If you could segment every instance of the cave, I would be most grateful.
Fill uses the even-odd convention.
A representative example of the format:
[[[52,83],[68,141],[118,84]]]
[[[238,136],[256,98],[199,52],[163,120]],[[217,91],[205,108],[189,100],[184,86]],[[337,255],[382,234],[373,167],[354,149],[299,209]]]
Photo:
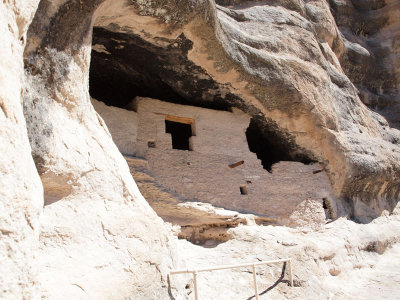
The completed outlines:
[[[249,148],[250,151],[257,154],[257,158],[261,160],[263,166],[267,171],[271,172],[271,168],[273,164],[278,162],[284,159],[284,153],[274,148],[269,141],[263,141],[261,132],[260,128],[256,126],[254,122],[251,122],[250,125],[246,131],[246,136]]]
[[[126,70],[121,62],[114,60],[105,60],[99,57],[100,55],[94,51],[92,55],[92,62],[90,66],[90,71],[89,92],[92,97],[110,106],[114,106],[124,108],[137,96],[146,97],[163,100],[169,102],[183,103],[184,99],[169,86],[160,80],[156,74],[149,73],[146,71]]]
[[[273,129],[267,122],[263,122],[256,118],[252,118],[246,132],[247,143],[251,152],[256,153],[258,159],[260,159],[265,170],[271,173],[273,164],[283,161],[298,161],[305,164],[309,164],[316,161],[310,159],[307,155],[297,151],[296,149],[296,145],[288,139],[283,138],[278,131]]]
[[[151,98],[173,103],[189,105],[228,111],[231,109],[231,103],[235,102],[235,96],[219,91],[219,86],[213,79],[209,77],[203,69],[189,61],[187,55],[193,44],[182,34],[176,39],[169,40],[170,46],[157,46],[143,39],[139,34],[115,32],[96,26],[93,29],[91,61],[89,72],[89,92],[92,97],[110,106],[124,108],[137,96]]]
[[[255,293],[251,288],[251,276],[247,268],[233,272],[214,272],[199,277],[199,293],[214,298],[258,298],[257,283],[263,287],[261,293],[283,297],[317,298],[322,297],[391,298],[397,293],[398,214],[389,215],[399,198],[399,153],[394,134],[382,118],[360,104],[352,83],[344,75],[341,59],[336,60],[335,53],[346,55],[346,46],[354,40],[372,49],[373,37],[363,40],[361,36],[346,41],[343,27],[329,16],[334,4],[339,6],[338,18],[351,25],[347,13],[368,24],[366,16],[381,12],[358,12],[352,10],[352,2],[367,3],[372,1],[326,1],[325,5],[315,5],[314,1],[251,1],[252,10],[242,11],[231,9],[226,13],[212,1],[64,1],[3,1],[1,26],[3,33],[1,118],[3,125],[1,146],[5,149],[1,166],[2,204],[2,264],[7,270],[1,292],[8,298],[122,298],[156,299],[187,298],[197,293],[196,278],[199,267],[251,262]],[[301,159],[289,135],[284,131],[286,126],[302,145],[316,152],[329,176],[323,187],[302,182],[305,172],[293,172],[299,181],[287,179],[285,172],[270,174],[264,170],[254,154],[247,151],[244,133],[250,121],[247,117],[240,132],[240,138],[222,139],[224,132],[215,134],[213,141],[239,144],[245,148],[230,159],[233,148],[223,144],[227,159],[206,153],[206,163],[202,165],[193,157],[201,152],[201,123],[196,119],[197,137],[193,138],[195,151],[165,151],[163,147],[171,147],[169,134],[165,133],[163,116],[150,115],[162,124],[154,128],[155,134],[142,139],[143,147],[157,162],[164,158],[165,164],[152,169],[164,173],[189,191],[197,188],[210,194],[217,194],[208,184],[215,178],[223,183],[225,174],[234,175],[243,171],[244,176],[233,182],[226,181],[226,205],[241,205],[240,210],[260,212],[260,207],[281,209],[291,214],[291,198],[318,200],[318,216],[323,208],[322,196],[326,194],[340,220],[325,228],[311,224],[310,228],[290,229],[279,223],[283,218],[268,214],[247,216],[233,211],[220,211],[226,222],[205,224],[203,215],[192,221],[193,242],[206,241],[211,235],[220,241],[233,240],[212,250],[194,247],[183,241],[175,241],[180,227],[162,222],[149,207],[147,195],[141,194],[128,172],[136,165],[142,186],[148,184],[156,202],[166,190],[148,173],[148,163],[138,155],[128,166],[117,151],[106,125],[87,99],[87,79],[91,29],[96,17],[114,34],[95,28],[95,40],[108,35],[101,47],[94,47],[90,85],[91,94],[109,105],[125,107],[136,95],[224,109],[234,106],[253,116],[261,116],[252,121],[254,131],[248,130],[248,136],[259,134],[249,145],[262,158],[264,149],[258,150],[256,145],[268,143],[271,152],[279,153],[270,161]],[[191,52],[199,65],[214,65],[221,85],[212,82],[202,70],[184,59],[190,44],[183,35],[174,47],[161,29],[166,22],[174,32],[184,32],[199,46],[206,44],[208,51]],[[397,26],[376,33],[375,42],[390,50],[387,57],[368,49],[371,57],[381,56],[389,70],[396,56]],[[208,175],[213,166],[216,176],[203,183],[195,180],[186,181],[183,173],[170,168],[166,152],[176,157],[181,170]],[[127,33],[136,26],[123,26],[137,19],[148,28],[140,33],[147,38],[156,37],[162,51]],[[282,272],[254,266],[257,260],[283,258],[292,255]],[[366,225],[355,225],[347,220],[352,208],[355,215],[379,219]],[[170,276],[179,266],[191,265],[193,276]],[[273,185],[259,181],[254,166],[266,177],[283,176]],[[173,190],[164,197],[181,205],[178,192]],[[104,3],[109,17],[106,25],[102,14],[94,10]],[[294,196],[276,197],[275,191],[284,190],[283,183]],[[241,196],[238,186],[250,183],[248,196]],[[296,287],[286,286],[285,271],[290,274]],[[298,210],[305,220],[315,218],[306,211]],[[245,3],[239,0],[216,0],[220,3]],[[307,171],[311,175],[313,167],[294,163]],[[61,200],[51,206],[39,207],[50,200]],[[265,201],[265,190],[257,187],[269,188],[271,197]],[[231,170],[228,166],[238,161],[246,161]],[[389,21],[397,25],[396,15],[388,15]],[[185,207],[179,205],[173,212],[186,212]],[[268,117],[274,118],[281,126],[274,127]],[[221,128],[229,128],[234,122],[223,122]],[[213,55],[214,51],[223,54],[224,61]],[[119,117],[114,125],[130,121]],[[384,12],[395,11],[396,6],[388,6]],[[195,197],[187,197],[191,204],[197,205]],[[270,222],[280,226],[255,226]],[[247,99],[238,100],[229,91]],[[317,181],[326,172],[310,178]],[[305,186],[317,194],[310,196]],[[243,153],[254,159],[252,165]],[[253,202],[258,189],[261,196]],[[121,130],[131,141],[132,136]],[[241,225],[237,230],[228,228]]]
[[[174,39],[164,41],[164,46],[149,42],[138,34],[131,33],[114,32],[104,28],[94,26],[93,30],[91,59],[89,77],[89,92],[92,97],[110,106],[128,109],[132,109],[132,100],[137,96],[161,100],[167,102],[225,111],[231,111],[234,106],[252,115],[256,113],[244,100],[226,90],[226,86],[219,84],[207,74],[205,70],[188,59],[188,54],[194,44],[183,33]],[[276,123],[271,125],[262,114],[258,114],[252,118],[246,133],[247,140],[250,151],[254,152],[261,161],[264,168],[271,173],[271,166],[280,161],[299,161],[305,163],[311,162],[310,154],[299,148],[288,133],[283,132]],[[172,134],[172,149],[187,150],[193,150],[190,141],[190,125],[182,125],[166,122],[167,132]],[[156,147],[154,143],[149,143],[148,148]]]

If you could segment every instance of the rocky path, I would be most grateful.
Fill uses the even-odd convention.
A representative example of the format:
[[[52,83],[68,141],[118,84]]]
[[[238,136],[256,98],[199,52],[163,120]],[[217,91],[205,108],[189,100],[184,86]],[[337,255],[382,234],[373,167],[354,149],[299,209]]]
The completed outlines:
[[[259,299],[327,299],[332,300],[355,299],[400,299],[400,246],[397,242],[397,232],[400,225],[396,215],[387,219],[382,217],[369,224],[356,224],[348,220],[340,219],[315,231],[304,229],[291,229],[280,226],[242,226],[229,230],[234,239],[210,249],[182,242],[180,246],[181,256],[185,258],[186,266],[192,269],[212,266],[242,263],[291,257],[293,261],[293,267],[295,288],[289,287],[287,269],[283,270],[282,265],[273,265],[257,268],[257,276]],[[245,269],[217,271],[198,275],[200,299],[221,299],[221,294],[226,299],[254,299],[251,270]],[[187,280],[189,295],[193,288],[190,275],[178,275]],[[382,248],[370,246],[380,244]]]

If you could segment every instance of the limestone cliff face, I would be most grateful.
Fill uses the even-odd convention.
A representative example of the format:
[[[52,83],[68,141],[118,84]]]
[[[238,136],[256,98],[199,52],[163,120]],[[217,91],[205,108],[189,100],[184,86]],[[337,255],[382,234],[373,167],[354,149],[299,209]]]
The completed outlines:
[[[26,83],[24,94],[24,110],[32,152],[44,189],[44,205],[40,225],[40,249],[37,255],[42,295],[52,299],[89,297],[94,298],[126,298],[132,295],[141,299],[161,299],[169,297],[166,287],[167,271],[172,268],[175,257],[172,235],[141,195],[123,158],[114,144],[104,122],[93,109],[88,92],[88,75],[90,59],[92,16],[100,1],[65,1],[53,2],[41,1],[28,34],[28,44],[25,51]]]
[[[26,31],[36,9],[38,1],[29,1],[29,4],[24,1],[15,1],[0,4],[0,42],[1,46],[0,59],[0,147],[1,154],[0,163],[0,298],[31,298],[35,296],[37,291],[36,283],[34,257],[38,244],[38,217],[43,203],[41,183],[31,156],[31,150],[26,130],[26,125],[21,104],[24,85],[24,75],[23,54],[26,38]]]
[[[126,298],[133,295],[139,299],[164,299],[169,297],[166,274],[177,263],[177,252],[171,232],[150,208],[139,192],[122,157],[113,143],[106,127],[91,105],[89,94],[89,69],[93,78],[92,94],[103,94],[106,102],[117,94],[118,106],[124,106],[134,95],[149,96],[222,109],[237,107],[251,115],[265,134],[291,159],[301,161],[315,160],[323,163],[329,174],[336,195],[351,203],[353,216],[376,217],[384,209],[391,210],[400,198],[400,134],[398,129],[399,77],[398,45],[399,9],[396,1],[279,0],[275,1],[201,1],[44,0],[40,1],[3,1],[0,5],[0,123],[2,157],[0,161],[0,268],[0,298],[45,298]]]
[[[345,51],[339,60],[346,73],[358,89],[361,100],[369,107],[384,115],[392,127],[399,128],[399,81],[400,75],[399,45],[400,29],[399,24],[400,14],[399,10],[400,6],[399,1],[377,1],[373,0],[365,1],[354,0],[356,1],[330,1],[335,20],[343,36]]]

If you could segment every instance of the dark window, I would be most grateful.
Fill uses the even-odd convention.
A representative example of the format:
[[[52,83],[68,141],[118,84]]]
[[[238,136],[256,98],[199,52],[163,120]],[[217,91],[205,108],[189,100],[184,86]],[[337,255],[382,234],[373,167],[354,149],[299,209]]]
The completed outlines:
[[[190,138],[192,135],[192,128],[191,124],[188,124],[166,120],[165,119],[166,133],[170,133],[172,138],[172,149],[187,150],[192,151],[191,143],[190,142]]]
[[[324,198],[323,203],[323,209],[328,209],[328,206],[326,205],[326,201]]]
[[[248,194],[247,187],[245,186],[241,186],[240,189],[241,194],[243,195],[247,195]]]

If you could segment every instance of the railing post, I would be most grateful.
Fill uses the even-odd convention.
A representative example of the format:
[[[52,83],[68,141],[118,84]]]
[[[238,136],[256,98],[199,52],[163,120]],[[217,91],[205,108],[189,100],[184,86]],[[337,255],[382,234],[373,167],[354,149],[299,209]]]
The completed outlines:
[[[255,299],[257,300],[259,299],[258,296],[257,284],[256,277],[256,271],[254,263],[252,266],[253,276],[253,280],[255,295]]]
[[[289,274],[290,286],[293,287],[293,282],[292,267],[292,261],[290,257],[288,261],[289,263]]]
[[[195,300],[198,300],[198,294],[197,279],[197,273],[195,270],[193,273],[194,290],[194,292]]]
[[[242,264],[230,265],[211,267],[200,269],[191,270],[187,269],[181,270],[175,270],[171,271],[169,275],[180,274],[186,274],[193,273],[194,295],[195,300],[199,299],[197,280],[198,273],[203,272],[207,272],[216,270],[220,270],[237,268],[252,267],[253,278],[253,282],[255,294],[255,300],[259,300],[258,293],[256,275],[256,266],[275,263],[281,263],[283,262],[288,265],[288,271],[290,286],[294,287],[294,282],[292,266],[292,258],[284,258],[286,259],[281,259],[270,261],[255,262],[251,263]]]

